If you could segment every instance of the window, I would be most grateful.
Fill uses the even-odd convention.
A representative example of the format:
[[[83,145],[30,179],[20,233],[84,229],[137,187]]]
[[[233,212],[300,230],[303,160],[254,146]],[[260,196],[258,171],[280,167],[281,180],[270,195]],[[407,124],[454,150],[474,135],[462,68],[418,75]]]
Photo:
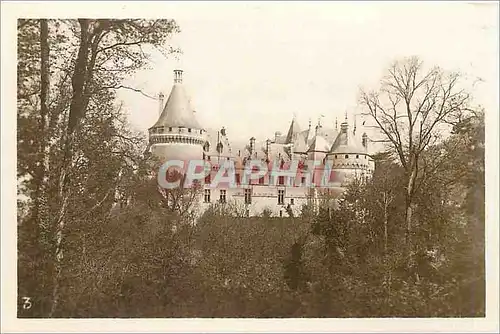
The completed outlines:
[[[284,176],[279,176],[278,181],[279,185],[284,185],[285,181]]]
[[[200,134],[202,134],[202,130],[200,130]]]
[[[205,176],[205,184],[210,184],[211,182],[211,175],[209,174]]]
[[[359,155],[356,155],[356,158],[359,158]]]
[[[278,203],[279,205],[283,205],[284,203],[284,199],[285,191],[283,190],[278,190]]]
[[[188,128],[188,133],[191,133],[191,128]]]
[[[250,210],[247,209],[246,212],[246,217],[250,217]]]
[[[244,189],[245,203],[246,204],[251,204],[251,201],[252,189]]]
[[[205,189],[204,192],[204,202],[206,203],[210,203],[210,199],[211,191],[210,189]]]
[[[337,155],[335,155],[335,158],[337,158]]]
[[[349,155],[345,155],[345,158],[348,159],[349,157]]]
[[[264,176],[263,176],[259,178],[259,183],[260,185],[264,185]]]
[[[290,205],[294,205],[294,200],[292,197],[290,200]]]
[[[235,175],[235,181],[238,186],[241,182],[240,178],[240,174],[238,173],[236,174]]]
[[[283,213],[281,209],[279,213],[280,217],[284,216],[283,215]]]
[[[169,127],[169,130],[167,131],[172,132],[172,127]]]
[[[302,177],[301,182],[302,180],[302,185],[305,185],[306,183],[306,177]]]
[[[226,203],[226,190],[220,190],[220,202],[222,203]]]

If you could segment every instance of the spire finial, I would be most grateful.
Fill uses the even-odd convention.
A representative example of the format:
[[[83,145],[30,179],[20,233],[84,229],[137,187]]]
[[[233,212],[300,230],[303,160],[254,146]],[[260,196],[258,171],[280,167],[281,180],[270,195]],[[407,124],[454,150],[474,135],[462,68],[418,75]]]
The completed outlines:
[[[321,126],[321,121],[324,116],[322,113],[318,118],[318,126],[321,127],[322,125]]]
[[[347,133],[348,125],[347,110],[345,112],[345,120],[342,124],[341,122],[341,132],[346,133]]]
[[[338,119],[336,116],[335,121],[335,129],[338,130]]]
[[[181,69],[175,69],[174,72],[174,83],[182,83],[182,78],[183,70]]]
[[[163,110],[164,104],[164,95],[161,91],[159,94],[159,114],[160,116]]]

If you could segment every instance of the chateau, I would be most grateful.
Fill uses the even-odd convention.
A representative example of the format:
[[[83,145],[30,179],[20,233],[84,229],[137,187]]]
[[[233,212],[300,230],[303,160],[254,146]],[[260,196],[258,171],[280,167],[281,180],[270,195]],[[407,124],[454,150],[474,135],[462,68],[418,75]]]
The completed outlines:
[[[311,128],[311,121],[306,129],[302,129],[295,119],[291,120],[288,130],[284,134],[276,132],[273,138],[259,141],[253,136],[245,147],[233,147],[224,127],[217,131],[207,130],[199,123],[183,85],[182,70],[174,70],[174,83],[166,102],[160,93],[160,114],[158,120],[149,130],[150,151],[162,160],[203,160],[211,164],[211,170],[206,177],[203,191],[200,195],[200,206],[203,210],[216,203],[235,203],[244,207],[248,216],[258,215],[267,209],[274,217],[287,216],[291,209],[294,214],[299,214],[303,204],[317,195],[317,188],[313,185],[305,186],[305,177],[282,176],[276,177],[266,175],[244,185],[240,185],[241,176],[247,163],[251,160],[260,160],[268,164],[278,163],[282,166],[288,165],[293,161],[298,162],[303,170],[313,163],[320,168],[327,165],[333,167],[333,172],[343,176],[343,183],[334,189],[341,193],[344,183],[355,177],[367,178],[373,174],[374,162],[369,153],[369,139],[366,133],[359,133],[356,128],[356,123],[349,125],[347,115],[342,123],[331,128],[324,126],[318,121],[317,125]],[[209,183],[215,176],[221,166],[228,162],[234,165],[237,187],[222,188],[210,187]]]

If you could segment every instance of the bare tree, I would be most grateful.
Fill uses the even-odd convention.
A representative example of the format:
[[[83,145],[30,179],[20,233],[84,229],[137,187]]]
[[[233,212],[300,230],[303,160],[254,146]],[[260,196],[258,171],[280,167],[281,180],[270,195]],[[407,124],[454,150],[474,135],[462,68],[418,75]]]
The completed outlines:
[[[396,62],[389,68],[387,76],[383,78],[380,89],[376,91],[361,91],[360,102],[366,113],[373,119],[385,138],[389,148],[404,169],[405,173],[405,186],[406,196],[405,207],[406,213],[405,224],[407,249],[411,245],[412,225],[412,214],[414,201],[415,189],[422,176],[420,166],[422,153],[430,146],[439,141],[450,125],[460,120],[464,112],[469,111],[470,96],[461,86],[461,76],[456,73],[448,73],[437,67],[426,71],[421,60],[415,57]]]
[[[184,187],[185,178],[184,176],[181,182],[181,186],[173,189],[165,189],[159,186],[157,186],[161,201],[163,207],[169,211],[172,215],[176,216],[181,223],[192,223],[195,219],[198,208],[198,204],[202,188],[199,183],[195,183],[190,187]]]

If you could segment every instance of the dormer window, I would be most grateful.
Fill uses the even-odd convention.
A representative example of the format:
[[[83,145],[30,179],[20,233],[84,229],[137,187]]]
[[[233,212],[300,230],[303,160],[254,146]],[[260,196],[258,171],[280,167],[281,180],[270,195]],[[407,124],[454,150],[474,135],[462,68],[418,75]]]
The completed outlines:
[[[191,128],[188,128],[188,133],[191,133]]]
[[[349,157],[349,155],[345,155],[345,158],[348,159]]]
[[[208,152],[210,147],[210,145],[208,141],[206,141],[203,147],[203,150],[206,152]]]
[[[336,160],[337,156],[337,155],[334,156]]]
[[[172,127],[169,127],[169,130],[167,131],[172,132]]]
[[[356,158],[359,158],[359,155],[356,155]]]

